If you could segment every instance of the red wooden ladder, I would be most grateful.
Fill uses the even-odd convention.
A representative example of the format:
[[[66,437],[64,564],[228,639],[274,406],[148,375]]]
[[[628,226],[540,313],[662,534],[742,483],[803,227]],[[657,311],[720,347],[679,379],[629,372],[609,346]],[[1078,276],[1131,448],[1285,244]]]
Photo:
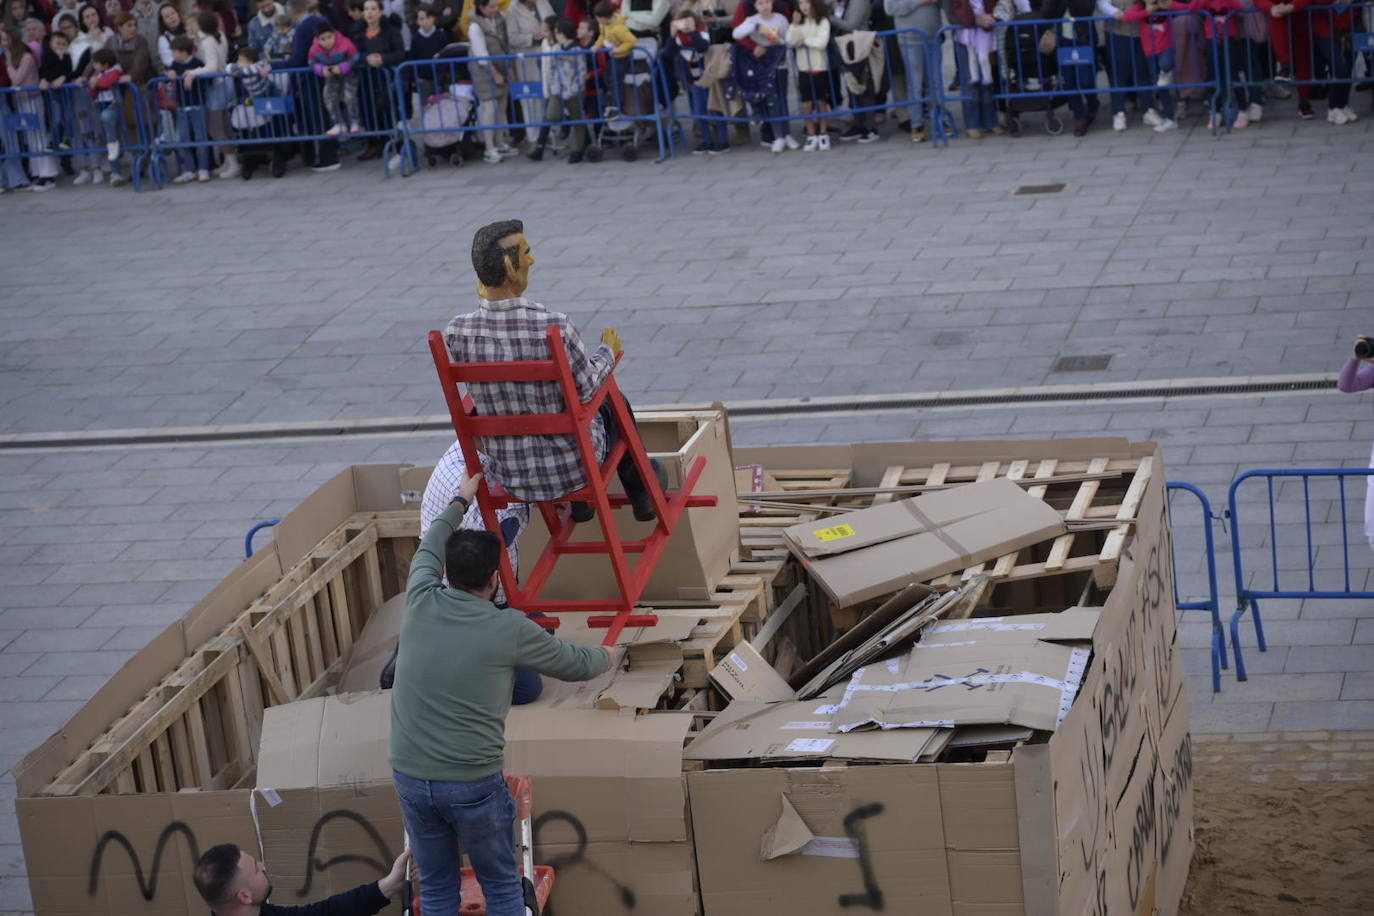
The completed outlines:
[[[687,470],[680,490],[665,493],[660,487],[630,411],[611,372],[587,402],[580,401],[562,335],[555,325],[547,329],[550,360],[458,364],[451,361],[441,332],[430,331],[429,343],[467,469],[480,468],[477,440],[490,437],[564,434],[574,437],[586,473],[587,485],[554,501],[534,501],[550,533],[549,541],[522,586],[505,550],[500,551],[499,577],[509,605],[528,614],[589,613],[588,626],[608,629],[603,645],[612,646],[625,627],[656,625],[657,616],[633,611],[685,508],[716,506],[716,496],[692,496],[692,491],[704,469],[705,457],[698,457]],[[477,415],[470,395],[458,386],[495,382],[558,382],[566,409],[562,414]],[[539,597],[559,557],[568,554],[601,554],[608,557],[620,592],[617,598],[592,600],[543,599]],[[611,509],[629,504],[626,496],[608,494],[607,485],[627,450],[643,480],[657,515],[653,531],[643,539],[623,540],[617,530]],[[581,500],[594,506],[604,536],[601,541],[571,542],[575,521],[559,518],[555,504]],[[495,510],[522,501],[485,478],[477,490],[477,504],[486,529],[502,537]],[[589,427],[603,403],[608,403],[622,434],[598,465]],[[627,554],[640,554],[632,570]],[[557,620],[540,621],[543,626],[557,626]]]

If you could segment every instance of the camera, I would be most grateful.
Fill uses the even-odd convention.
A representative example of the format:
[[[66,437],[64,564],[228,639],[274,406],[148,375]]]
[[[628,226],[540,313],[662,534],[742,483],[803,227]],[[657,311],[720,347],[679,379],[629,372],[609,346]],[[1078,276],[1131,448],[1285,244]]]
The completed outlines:
[[[1355,345],[1354,352],[1355,357],[1361,359],[1369,359],[1374,358],[1374,339],[1366,337],[1357,341]]]

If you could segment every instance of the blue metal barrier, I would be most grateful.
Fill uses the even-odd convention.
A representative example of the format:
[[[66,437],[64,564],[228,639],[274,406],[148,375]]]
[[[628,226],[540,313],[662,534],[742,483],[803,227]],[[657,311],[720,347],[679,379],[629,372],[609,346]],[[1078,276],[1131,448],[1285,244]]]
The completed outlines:
[[[253,525],[247,532],[244,539],[244,546],[245,558],[251,558],[253,555],[253,541],[254,537],[258,531],[278,525],[282,519],[272,519],[259,522]]]
[[[1225,77],[1221,91],[1227,129],[1252,105],[1262,105],[1264,85],[1272,80],[1297,87],[1301,104],[1305,104],[1312,87],[1321,86],[1327,89],[1328,120],[1341,125],[1357,119],[1349,106],[1354,85],[1374,75],[1374,3],[1335,3],[1318,1],[1304,10],[1292,10],[1281,16],[1254,9],[1227,12],[1217,42],[1223,52]],[[1357,58],[1362,56],[1365,64],[1363,77],[1355,77]]]
[[[1352,589],[1346,479],[1352,478],[1368,479],[1374,473],[1374,469],[1262,469],[1243,472],[1231,483],[1228,494],[1228,516],[1231,522],[1231,540],[1237,607],[1231,618],[1230,627],[1238,680],[1247,680],[1239,638],[1239,624],[1246,611],[1250,611],[1259,651],[1267,651],[1258,599],[1278,598],[1301,599],[1342,598],[1374,598],[1374,591]],[[1246,585],[1242,554],[1241,533],[1243,529],[1236,492],[1250,479],[1264,479],[1267,485],[1269,550],[1272,569],[1272,588],[1251,588]],[[1274,484],[1275,479],[1301,479],[1303,492],[1302,514],[1305,526],[1306,588],[1284,588],[1280,580],[1278,556],[1278,523],[1276,518]],[[1337,484],[1340,510],[1342,561],[1341,588],[1319,588],[1314,549],[1311,486],[1313,478],[1334,480]]]
[[[1192,484],[1184,482],[1168,482],[1167,489],[1172,492],[1189,492],[1199,500],[1202,512],[1208,585],[1208,597],[1204,600],[1184,602],[1180,600],[1178,590],[1178,576],[1174,576],[1174,595],[1176,607],[1180,610],[1207,610],[1212,616],[1211,656],[1212,687],[1215,694],[1221,690],[1221,670],[1228,668],[1225,631],[1221,618],[1217,579],[1214,536],[1212,529],[1212,522],[1221,518],[1213,513],[1211,502],[1201,489]],[[1172,527],[1173,505],[1170,499],[1168,508]]]
[[[660,106],[662,76],[656,57],[637,44],[624,64],[604,52],[581,49],[474,57],[470,56],[406,62],[399,67],[394,89],[397,106],[413,112],[402,121],[396,143],[404,176],[419,168],[421,145],[431,166],[441,155],[458,165],[462,160],[461,143],[479,137],[490,153],[502,156],[504,131],[515,127],[537,132],[583,128],[590,132],[586,158],[597,160],[606,148],[619,148],[627,161],[635,158],[651,130],[657,144],[660,162],[671,154]],[[583,92],[549,106],[541,70],[568,61],[583,62],[587,75]],[[519,101],[524,118],[515,122],[506,121],[506,109],[511,98]],[[606,68],[594,77],[600,63]]]
[[[176,174],[208,170],[212,149],[267,150],[282,156],[287,145],[298,143],[346,143],[357,140],[385,141],[389,147],[399,131],[405,102],[395,91],[397,76],[395,68],[359,66],[350,74],[357,89],[353,108],[347,106],[348,97],[339,86],[336,97],[329,82],[309,68],[271,70],[266,89],[253,95],[242,77],[216,73],[197,78],[189,90],[176,78],[160,77],[149,82],[149,90],[160,100],[159,132],[150,154],[150,173],[159,188],[165,181],[168,161],[175,161]]]
[[[875,33],[873,44],[863,56],[859,40],[844,36],[825,51],[801,47],[778,47],[760,60],[773,67],[772,75],[746,76],[744,85],[749,86],[739,114],[704,109],[705,90],[695,99],[687,79],[680,77],[690,114],[678,113],[675,99],[667,105],[677,135],[686,136],[678,122],[682,117],[696,122],[703,137],[710,138],[712,128],[732,124],[760,124],[764,141],[784,138],[791,123],[850,118],[858,130],[870,130],[872,114],[894,111],[917,127],[928,126],[933,99],[931,60],[932,36],[917,28],[888,30]],[[741,85],[740,73],[750,66],[753,55],[741,46],[732,45],[733,62],[730,80],[737,91]],[[789,101],[794,87],[798,103],[811,111],[793,111]],[[828,57],[824,69],[811,62],[815,53]],[[829,107],[822,112],[821,102]]]
[[[144,159],[151,143],[152,104],[143,87],[135,83],[117,83],[109,90],[113,95],[113,102],[99,102],[93,99],[87,86],[72,84],[42,90],[35,86],[0,89],[0,178],[8,188],[30,183],[24,171],[26,164],[35,179],[57,177],[56,160],[72,158],[74,167],[81,172],[123,174],[121,166],[127,159],[129,175],[137,191],[142,185]]]
[[[1056,110],[1067,105],[1079,121],[1095,118],[1100,108],[1099,94],[1107,93],[1114,109],[1123,111],[1125,94],[1136,94],[1142,108],[1154,114],[1146,123],[1161,131],[1176,123],[1179,92],[1200,89],[1208,100],[1209,114],[1215,114],[1221,58],[1217,43],[1208,39],[1197,44],[1197,33],[1214,34],[1216,20],[1207,12],[1174,11],[1151,14],[1140,22],[1153,51],[1157,45],[1154,36],[1167,28],[1171,48],[1149,55],[1140,37],[1107,33],[1104,58],[1099,61],[1098,23],[1116,25],[1116,17],[1106,16],[1051,20],[1034,18],[1034,13],[994,23],[987,29],[969,29],[956,25],[941,27],[933,47],[931,66],[942,116],[935,118],[937,145],[947,145],[955,121],[947,109],[952,102],[961,103],[965,133],[971,129],[1000,133],[997,110],[1006,112],[1006,132],[1020,134],[1020,115],[1032,111],[1044,111],[1046,131],[1056,136],[1065,126]],[[1196,79],[1179,79],[1178,42],[1202,49],[1203,73]],[[945,86],[942,46],[946,39],[952,48],[958,91],[952,94]],[[1043,53],[1042,38],[1047,32],[1055,35],[1053,53]],[[1098,72],[1105,67],[1110,85],[1098,86]]]

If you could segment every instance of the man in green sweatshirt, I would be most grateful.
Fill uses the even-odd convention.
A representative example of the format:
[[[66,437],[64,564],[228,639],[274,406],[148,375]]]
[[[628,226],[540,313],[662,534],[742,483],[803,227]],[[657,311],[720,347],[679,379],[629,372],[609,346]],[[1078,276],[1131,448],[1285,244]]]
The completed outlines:
[[[514,609],[498,609],[490,600],[496,589],[500,539],[487,531],[457,530],[481,476],[463,479],[457,497],[429,527],[411,564],[392,700],[390,760],[404,821],[419,872],[421,909],[427,914],[459,913],[460,871],[459,842],[468,853],[485,896],[488,916],[526,916],[525,898],[515,856],[514,805],[503,776],[504,727],[511,700],[515,668],[526,667],[563,681],[587,680],[610,669],[612,654],[602,647],[573,646],[558,639]]]

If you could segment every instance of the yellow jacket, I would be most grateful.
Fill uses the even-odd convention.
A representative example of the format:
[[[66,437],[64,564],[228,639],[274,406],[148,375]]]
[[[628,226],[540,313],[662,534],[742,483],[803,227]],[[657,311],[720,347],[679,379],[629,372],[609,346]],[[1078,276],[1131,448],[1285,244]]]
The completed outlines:
[[[461,10],[459,24],[464,42],[467,36],[469,27],[475,14],[475,5],[474,0],[464,0]],[[512,0],[498,0],[499,8],[503,14],[508,10]]]
[[[600,35],[593,47],[599,49],[610,46],[614,46],[611,52],[613,57],[622,59],[628,57],[637,43],[637,39],[628,28],[625,15],[617,14],[609,24],[603,25],[599,23],[600,29]]]

